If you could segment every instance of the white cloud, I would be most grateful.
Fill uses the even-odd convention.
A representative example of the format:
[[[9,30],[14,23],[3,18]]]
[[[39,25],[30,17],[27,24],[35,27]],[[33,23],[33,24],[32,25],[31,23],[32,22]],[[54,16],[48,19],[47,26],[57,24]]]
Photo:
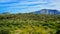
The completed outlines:
[[[22,12],[28,12],[29,11],[29,12],[36,11],[36,10],[45,9],[46,8],[46,9],[57,9],[60,10],[60,0],[8,0],[8,1],[7,0],[0,0],[0,3],[2,2],[14,2],[10,4],[8,3],[7,4],[5,3],[5,4],[0,4],[0,8],[3,8],[1,9],[2,11],[3,9],[7,11],[15,11],[15,12],[18,11],[19,12],[19,11],[21,12],[22,11]],[[14,3],[15,1],[16,3]],[[4,8],[4,7],[6,7]],[[6,9],[5,9],[6,8]]]

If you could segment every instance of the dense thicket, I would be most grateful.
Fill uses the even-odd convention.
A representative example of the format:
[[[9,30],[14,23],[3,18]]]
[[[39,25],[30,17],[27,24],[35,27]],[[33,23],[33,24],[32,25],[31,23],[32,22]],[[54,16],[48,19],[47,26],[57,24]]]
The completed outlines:
[[[0,34],[60,34],[60,15],[50,15],[36,14],[1,14],[0,17]]]

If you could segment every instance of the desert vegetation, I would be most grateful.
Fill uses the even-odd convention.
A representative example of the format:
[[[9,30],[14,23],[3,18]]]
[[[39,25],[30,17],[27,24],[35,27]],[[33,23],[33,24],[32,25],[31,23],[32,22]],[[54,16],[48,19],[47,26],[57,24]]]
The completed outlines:
[[[37,14],[0,14],[0,34],[60,34],[60,15],[51,15]]]

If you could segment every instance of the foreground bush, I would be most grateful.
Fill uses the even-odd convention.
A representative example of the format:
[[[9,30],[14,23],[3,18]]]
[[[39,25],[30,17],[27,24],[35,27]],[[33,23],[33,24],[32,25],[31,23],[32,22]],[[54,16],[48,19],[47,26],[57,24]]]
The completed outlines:
[[[46,15],[32,14],[10,14],[12,15],[8,14],[10,15],[0,15],[0,34],[60,34],[60,15]]]

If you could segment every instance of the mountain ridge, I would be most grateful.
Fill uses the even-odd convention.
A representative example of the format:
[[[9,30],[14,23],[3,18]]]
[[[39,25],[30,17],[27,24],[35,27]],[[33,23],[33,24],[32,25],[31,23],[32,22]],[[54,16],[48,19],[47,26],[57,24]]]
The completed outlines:
[[[33,12],[31,13],[36,14],[60,14],[60,12],[58,10],[48,9],[41,9],[41,10]]]

